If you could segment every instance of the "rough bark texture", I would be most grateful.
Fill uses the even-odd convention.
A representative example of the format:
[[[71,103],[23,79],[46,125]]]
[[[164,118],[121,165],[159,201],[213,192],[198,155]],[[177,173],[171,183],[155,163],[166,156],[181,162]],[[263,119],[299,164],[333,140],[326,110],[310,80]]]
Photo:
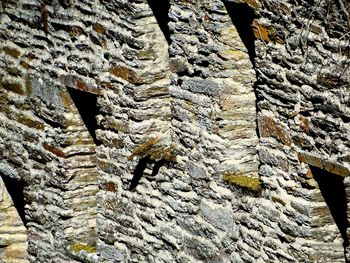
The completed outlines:
[[[345,262],[350,258],[348,208],[350,197],[350,55],[349,1],[339,0],[291,1],[263,0],[147,0],[54,0],[50,1],[2,0],[0,8],[0,175],[4,182],[0,184],[0,262],[224,262]],[[23,192],[23,207],[16,203],[16,191],[6,184],[8,180],[17,182]]]

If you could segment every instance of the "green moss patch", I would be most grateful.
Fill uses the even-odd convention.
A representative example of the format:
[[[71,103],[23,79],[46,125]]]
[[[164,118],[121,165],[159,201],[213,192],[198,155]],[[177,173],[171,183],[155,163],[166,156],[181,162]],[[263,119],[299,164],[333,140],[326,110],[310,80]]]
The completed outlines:
[[[155,53],[152,49],[148,49],[146,50],[142,50],[137,53],[138,58],[142,60],[148,60],[146,59],[152,60],[156,59],[156,55]]]
[[[94,246],[86,244],[78,243],[76,243],[71,245],[70,244],[69,249],[72,251],[78,253],[81,251],[85,251],[89,253],[96,253],[96,248]]]
[[[165,160],[171,162],[175,162],[176,158],[176,152],[175,145],[172,144],[168,146],[160,144],[160,138],[152,138],[140,145],[135,148],[132,153],[128,158],[130,160],[137,156],[142,158],[147,156],[152,160]]]
[[[261,184],[259,178],[247,176],[245,175],[234,173],[227,173],[223,175],[223,180],[226,182],[242,188],[256,192],[260,192],[261,190]]]

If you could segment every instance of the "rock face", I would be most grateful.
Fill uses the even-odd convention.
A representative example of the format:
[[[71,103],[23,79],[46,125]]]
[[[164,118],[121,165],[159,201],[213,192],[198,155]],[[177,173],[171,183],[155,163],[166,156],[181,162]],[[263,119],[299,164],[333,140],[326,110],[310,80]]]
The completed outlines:
[[[304,262],[345,262],[350,259],[348,211],[350,160],[350,71],[349,2],[344,0],[316,1],[226,0],[171,0],[167,1],[143,0],[96,0],[92,1],[58,0],[48,1],[2,0],[0,10],[0,174],[5,182],[0,184],[0,262]],[[23,193],[23,204],[15,203],[18,192],[5,183],[10,179]]]
[[[1,247],[0,252],[1,262],[28,262],[27,258],[28,254],[27,252],[28,244],[26,229],[20,216],[15,206],[14,208],[13,202],[6,188],[2,179],[0,179],[0,200],[1,204],[0,209],[0,216],[1,220],[0,229],[0,241]]]

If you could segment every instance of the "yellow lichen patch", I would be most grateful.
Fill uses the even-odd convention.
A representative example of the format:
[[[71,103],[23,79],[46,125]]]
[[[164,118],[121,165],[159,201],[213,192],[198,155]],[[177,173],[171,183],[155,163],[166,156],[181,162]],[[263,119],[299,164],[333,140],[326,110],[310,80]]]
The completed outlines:
[[[230,35],[237,35],[238,37],[238,32],[236,28],[237,27],[231,26],[233,27],[229,27],[226,32]]]
[[[259,192],[261,190],[261,186],[259,178],[253,177],[248,176],[237,173],[231,173],[229,172],[223,175],[223,180],[227,182],[236,186],[244,188],[255,192]]]
[[[164,160],[172,162],[174,162],[176,158],[176,154],[175,145],[171,144],[170,146],[162,145],[160,142],[160,138],[152,138],[140,145],[133,150],[131,155],[128,158],[128,160],[132,160],[134,157],[138,156],[142,158],[144,157],[148,157],[152,160]]]
[[[69,249],[77,253],[81,251],[85,251],[89,253],[96,253],[96,248],[94,246],[86,244],[78,243],[76,243],[71,245],[70,244]]]
[[[155,50],[149,49],[145,50],[142,50],[137,53],[137,57],[142,60],[152,60],[156,59],[156,55],[154,51]]]

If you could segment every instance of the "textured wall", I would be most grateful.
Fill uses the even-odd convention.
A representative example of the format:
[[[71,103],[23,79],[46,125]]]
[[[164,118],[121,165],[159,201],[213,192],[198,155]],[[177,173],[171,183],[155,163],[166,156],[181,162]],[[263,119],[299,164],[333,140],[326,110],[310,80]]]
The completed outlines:
[[[26,230],[22,220],[19,215],[18,211],[14,206],[11,197],[8,192],[2,179],[0,179],[0,216],[1,220],[0,229],[0,241],[1,247],[0,252],[1,262],[12,262],[16,263],[23,262],[28,262],[27,257],[28,255],[27,250],[28,246]]]
[[[0,174],[4,179],[17,180],[24,190],[26,239],[23,235],[23,226],[15,232],[22,237],[17,260],[25,254],[24,245],[28,238],[28,261],[35,262],[344,262],[348,249],[347,201],[349,197],[349,85],[349,3],[345,1],[283,1],[263,0],[235,1],[205,0],[197,1],[113,0],[78,1],[70,0],[51,1],[1,0],[0,16]],[[2,201],[0,207],[16,208]]]
[[[59,15],[58,6],[53,7],[37,2],[3,1],[1,19],[1,112],[1,175],[23,181],[26,185],[24,191],[28,239],[29,261],[34,262],[67,262],[65,247],[78,242],[94,242],[96,238],[96,210],[97,176],[95,150],[95,145],[66,88],[61,84],[61,80],[66,80],[64,73],[71,70],[61,68],[68,59],[70,66],[76,63],[73,58],[78,49],[72,52],[65,52],[80,44],[66,41],[71,35],[58,30],[54,37],[45,32],[46,16],[53,14]],[[54,19],[50,17],[50,25],[54,24]]]
[[[348,247],[346,230],[348,223],[346,218],[347,212],[346,203],[345,184],[339,176],[345,177],[349,175],[349,101],[349,19],[346,9],[339,4],[343,1],[298,1],[296,6],[292,2],[264,1],[262,7],[257,9],[258,18],[253,24],[256,37],[256,69],[258,76],[258,82],[256,86],[260,140],[259,154],[261,165],[260,170],[261,178],[266,188],[266,193],[276,200],[282,200],[282,205],[276,204],[281,217],[280,228],[288,237],[294,237],[287,242],[288,251],[296,250],[297,260],[308,261],[344,262],[343,240]],[[295,246],[299,241],[306,242],[301,247]],[[288,226],[282,225],[288,219]],[[333,195],[334,191],[338,193],[338,197]],[[349,9],[349,3],[343,2]]]

